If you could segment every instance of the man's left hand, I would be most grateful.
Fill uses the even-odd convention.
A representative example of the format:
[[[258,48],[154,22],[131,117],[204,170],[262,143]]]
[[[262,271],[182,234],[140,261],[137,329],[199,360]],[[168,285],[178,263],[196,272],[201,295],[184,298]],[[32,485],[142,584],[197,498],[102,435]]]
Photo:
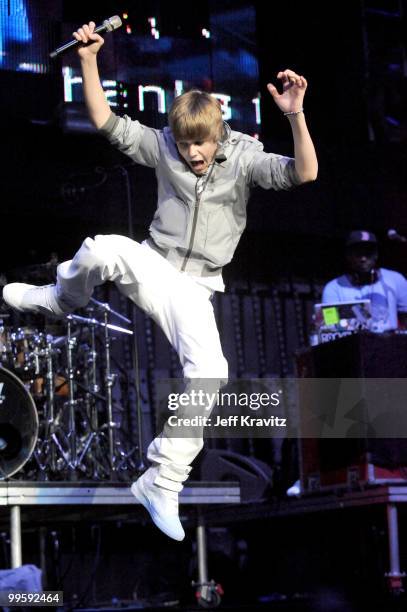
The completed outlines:
[[[305,78],[297,74],[293,71],[289,69],[277,73],[277,79],[281,80],[283,88],[281,95],[273,84],[269,83],[267,87],[275,102],[283,113],[295,113],[302,110],[304,97],[307,86],[307,82]]]

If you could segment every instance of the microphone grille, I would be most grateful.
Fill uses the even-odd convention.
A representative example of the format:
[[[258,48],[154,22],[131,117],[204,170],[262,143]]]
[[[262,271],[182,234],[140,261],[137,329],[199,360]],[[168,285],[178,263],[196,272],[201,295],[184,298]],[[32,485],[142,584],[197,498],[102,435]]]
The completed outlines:
[[[111,17],[104,22],[104,24],[106,27],[107,31],[112,31],[118,28],[122,25],[122,21],[120,17],[117,15]]]

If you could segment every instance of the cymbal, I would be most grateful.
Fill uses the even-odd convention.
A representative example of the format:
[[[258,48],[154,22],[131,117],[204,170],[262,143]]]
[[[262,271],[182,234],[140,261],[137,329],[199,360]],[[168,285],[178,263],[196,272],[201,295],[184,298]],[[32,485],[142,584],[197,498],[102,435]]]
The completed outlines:
[[[124,321],[125,323],[130,324],[132,321],[120,313],[112,309],[108,303],[104,303],[99,301],[92,297],[91,296],[90,301],[90,302],[94,304],[100,309],[111,314]]]
[[[89,318],[78,315],[72,314],[68,314],[70,315],[66,315],[65,319],[77,323],[88,324],[86,325],[94,326],[105,327],[111,330],[130,335],[133,335],[133,331],[125,328],[120,327],[116,325],[99,321],[94,318]]]

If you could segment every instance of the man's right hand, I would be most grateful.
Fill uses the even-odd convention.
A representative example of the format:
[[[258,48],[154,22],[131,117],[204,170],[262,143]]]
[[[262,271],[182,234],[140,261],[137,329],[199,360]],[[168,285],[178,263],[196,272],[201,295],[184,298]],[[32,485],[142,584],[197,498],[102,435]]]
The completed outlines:
[[[84,24],[83,26],[73,33],[73,37],[80,42],[87,46],[80,45],[78,48],[78,54],[82,60],[88,57],[92,57],[96,55],[104,43],[104,39],[98,34],[94,32],[95,24],[92,20],[89,24]],[[87,44],[91,41],[95,41],[90,44]]]
[[[102,87],[100,80],[96,58],[99,50],[104,43],[104,39],[98,34],[94,32],[95,26],[95,22],[89,22],[73,33],[74,38],[82,44],[78,45],[78,54],[80,58],[82,75],[84,96],[90,119],[95,127],[99,129],[105,124],[111,114],[111,110]]]

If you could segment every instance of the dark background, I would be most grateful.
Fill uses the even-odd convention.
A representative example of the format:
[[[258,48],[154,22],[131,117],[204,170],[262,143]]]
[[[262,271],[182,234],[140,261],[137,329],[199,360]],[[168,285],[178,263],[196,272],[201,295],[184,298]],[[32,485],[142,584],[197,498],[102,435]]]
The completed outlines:
[[[249,36],[239,31],[239,44],[253,51],[253,39],[257,47],[262,113],[261,137],[267,150],[292,155],[290,128],[266,92],[266,83],[281,69],[289,67],[308,77],[309,87],[305,99],[306,114],[319,156],[320,169],[318,181],[287,194],[256,190],[250,203],[248,227],[232,264],[225,269],[226,280],[245,279],[267,281],[283,276],[315,277],[324,282],[342,269],[342,237],[351,228],[364,228],[376,231],[381,241],[382,263],[406,273],[405,247],[385,240],[387,228],[394,227],[402,234],[407,232],[406,197],[406,74],[404,41],[405,27],[398,2],[352,2],[327,8],[317,3],[294,2],[273,5],[271,14],[265,2],[204,2],[199,11],[203,21],[250,6],[256,10],[256,31]],[[154,171],[134,166],[92,131],[70,129],[64,102],[60,60],[48,64],[47,51],[60,43],[68,26],[93,18],[97,21],[120,11],[130,3],[104,2],[68,3],[27,3],[41,12],[42,54],[48,73],[32,74],[0,69],[0,105],[2,120],[2,231],[0,268],[10,279],[14,268],[48,261],[54,251],[60,260],[70,257],[86,235],[133,232],[136,238],[145,238],[155,203]],[[166,35],[187,40],[193,38],[200,24],[189,3],[177,2],[174,8],[159,2],[132,2],[130,14],[135,30],[149,12],[159,15]],[[106,63],[113,69],[116,39],[106,42]],[[141,119],[152,126],[164,118],[148,108]],[[127,167],[131,190],[130,222],[125,177],[119,166]],[[213,87],[224,77],[219,56]],[[231,34],[225,29],[225,39]]]
[[[290,127],[267,94],[266,85],[280,69],[291,67],[309,80],[305,109],[321,166],[317,182],[288,193],[256,190],[249,204],[248,226],[232,262],[224,271],[231,291],[214,299],[224,349],[233,373],[257,377],[292,374],[294,349],[306,346],[307,326],[320,285],[342,270],[342,241],[347,230],[361,228],[375,231],[380,239],[382,263],[407,274],[406,246],[386,240],[386,231],[393,227],[407,235],[406,134],[406,99],[405,0],[354,0],[344,3],[238,1],[166,2],[157,0],[122,2],[88,0],[84,2],[0,0],[0,35],[7,29],[7,14],[26,6],[35,26],[33,40],[14,41],[0,68],[1,154],[1,216],[0,271],[9,280],[38,281],[23,272],[28,267],[47,263],[54,252],[60,261],[70,257],[87,235],[116,232],[144,239],[154,210],[156,190],[153,171],[133,165],[85,125],[81,103],[65,104],[61,66],[76,61],[74,54],[51,63],[47,53],[69,37],[73,28],[92,18],[97,22],[128,9],[136,40],[147,40],[146,19],[151,13],[158,16],[162,35],[176,41],[175,49],[184,46],[184,56],[163,56],[154,63],[150,49],[144,73],[165,84],[183,69],[193,71],[195,57],[198,80],[218,91],[246,96],[256,77],[262,98],[262,124],[259,135],[268,151],[292,155]],[[211,577],[225,585],[225,604],[235,611],[244,602],[251,611],[263,596],[273,610],[351,611],[390,610],[389,602],[381,603],[388,563],[384,507],[279,518],[266,515],[245,523],[238,513],[228,525],[222,510],[208,532]],[[64,525],[54,507],[47,527],[49,584],[64,584],[67,595],[78,594],[80,602],[132,597],[135,589],[147,600],[169,590],[191,601],[190,579],[197,579],[192,521],[188,526],[188,537],[182,545],[172,543],[149,522],[139,524],[141,512],[102,528],[93,506],[87,519],[82,508],[74,526]],[[166,340],[139,311],[137,321],[144,405],[153,406],[155,374],[173,370],[174,360]],[[107,39],[101,58],[105,77],[125,80],[127,66],[138,83],[145,56],[133,56],[121,64],[123,28]],[[297,476],[295,460],[288,464],[286,480],[278,481],[278,463],[269,446],[251,444],[250,453],[274,464],[281,496]],[[38,532],[25,511],[25,560],[38,564]],[[230,80],[230,65],[241,49],[258,63],[238,66],[243,79]],[[159,127],[165,119],[148,106],[146,113],[127,112],[149,125]],[[208,21],[213,34],[206,58],[201,56],[202,41],[198,30]],[[125,301],[104,286],[102,298],[124,313]],[[13,61],[38,62],[45,70],[35,73],[17,71]],[[401,528],[401,567],[406,568],[406,532]],[[249,117],[238,118],[249,129],[254,110],[248,105]],[[312,590],[317,595],[306,608],[301,603]],[[357,608],[348,602],[355,593],[363,602]],[[243,20],[248,8],[254,9],[254,21]],[[8,528],[9,514],[2,518],[3,536]],[[201,65],[210,67],[208,76],[199,72]],[[2,565],[9,566],[4,544]],[[61,541],[59,557],[56,551],[55,538]],[[398,609],[405,609],[405,598]]]

